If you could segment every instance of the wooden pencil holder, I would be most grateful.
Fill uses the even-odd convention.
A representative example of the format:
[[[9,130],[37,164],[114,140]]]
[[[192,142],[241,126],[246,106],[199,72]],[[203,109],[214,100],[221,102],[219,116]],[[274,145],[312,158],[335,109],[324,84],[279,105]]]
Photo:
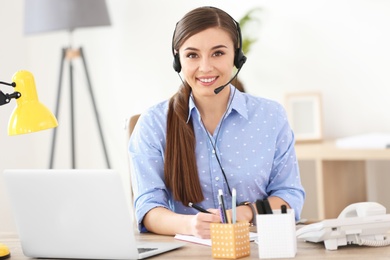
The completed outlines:
[[[239,222],[234,224],[212,223],[210,227],[211,229],[212,255],[213,258],[222,258],[235,259],[251,255],[250,254],[250,242],[249,227],[249,223],[245,222]]]

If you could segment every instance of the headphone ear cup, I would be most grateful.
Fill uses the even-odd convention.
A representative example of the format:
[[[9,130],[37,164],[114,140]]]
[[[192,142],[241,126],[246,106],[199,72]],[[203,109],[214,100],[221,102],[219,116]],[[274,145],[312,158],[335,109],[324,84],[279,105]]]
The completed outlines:
[[[246,61],[247,58],[242,51],[241,48],[237,48],[235,53],[234,64],[237,69],[239,69],[243,66]]]
[[[180,58],[178,53],[177,52],[174,56],[173,66],[174,70],[178,73],[180,73],[181,69],[181,67]]]

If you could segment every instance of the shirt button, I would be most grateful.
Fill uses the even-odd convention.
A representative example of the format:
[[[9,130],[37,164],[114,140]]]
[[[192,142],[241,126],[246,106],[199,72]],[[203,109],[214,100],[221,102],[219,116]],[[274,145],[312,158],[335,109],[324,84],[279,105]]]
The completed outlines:
[[[215,177],[215,180],[218,181],[219,181],[219,177]]]

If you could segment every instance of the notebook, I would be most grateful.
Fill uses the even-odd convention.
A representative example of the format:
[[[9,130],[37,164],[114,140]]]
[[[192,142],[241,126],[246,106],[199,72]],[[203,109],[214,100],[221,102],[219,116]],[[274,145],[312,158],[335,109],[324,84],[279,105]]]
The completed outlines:
[[[90,259],[141,259],[182,247],[184,243],[173,242],[157,243],[150,242],[138,244],[135,237],[130,208],[119,173],[114,170],[84,170],[76,169],[68,170],[4,170],[3,175],[5,185],[10,202],[12,213],[15,219],[23,252],[26,256],[36,258],[67,258]],[[138,248],[143,248],[144,253],[139,253]]]

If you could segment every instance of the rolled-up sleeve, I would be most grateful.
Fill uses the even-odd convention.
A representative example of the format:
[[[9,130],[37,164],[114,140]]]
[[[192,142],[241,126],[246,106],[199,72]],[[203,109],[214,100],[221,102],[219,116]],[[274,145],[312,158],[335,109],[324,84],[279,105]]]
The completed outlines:
[[[288,123],[284,109],[280,108],[280,112],[278,120],[278,125],[280,126],[275,145],[275,152],[274,159],[269,181],[270,182],[267,188],[267,193],[271,196],[276,196],[281,198],[286,201],[295,212],[295,216],[296,220],[299,220],[305,198],[305,192],[301,184],[300,174],[294,146],[295,141],[293,133]]]
[[[131,168],[131,177],[134,196],[134,208],[139,230],[142,232],[148,232],[143,225],[143,218],[147,212],[156,207],[162,207],[169,208],[169,195],[164,182],[164,155],[165,139],[166,115],[162,113],[166,109],[158,110],[161,113],[152,112],[149,110],[142,114],[138,120],[130,139],[128,148],[129,152]]]

